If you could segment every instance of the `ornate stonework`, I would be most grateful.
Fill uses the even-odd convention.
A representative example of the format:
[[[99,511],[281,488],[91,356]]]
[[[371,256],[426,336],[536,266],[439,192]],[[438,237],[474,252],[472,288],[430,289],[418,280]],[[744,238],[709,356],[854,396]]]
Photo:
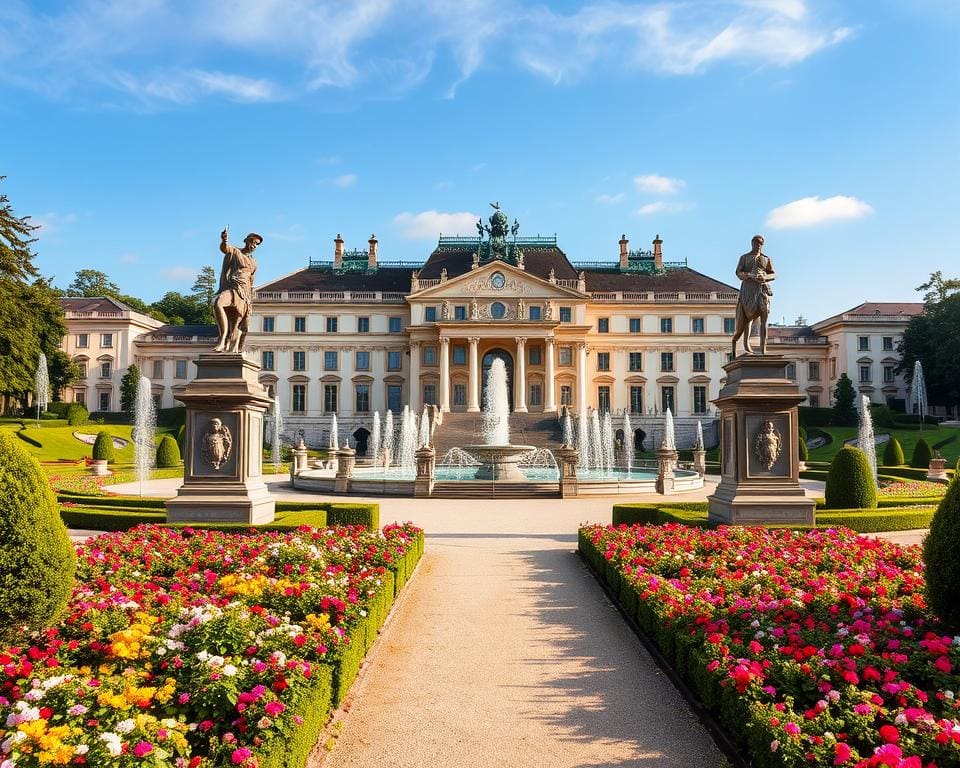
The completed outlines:
[[[201,461],[214,469],[219,470],[229,459],[233,444],[233,437],[228,427],[218,418],[213,418],[201,437]]]
[[[780,455],[783,442],[771,419],[766,419],[755,437],[753,443],[754,453],[757,460],[764,469],[769,470],[773,467]]]

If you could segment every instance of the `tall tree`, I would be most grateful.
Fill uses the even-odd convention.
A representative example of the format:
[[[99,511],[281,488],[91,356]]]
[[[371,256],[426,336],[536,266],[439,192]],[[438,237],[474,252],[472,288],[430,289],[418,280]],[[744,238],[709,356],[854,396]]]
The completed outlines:
[[[49,378],[53,401],[59,402],[64,391],[79,382],[83,378],[78,364],[72,360],[66,353],[58,349],[47,355]]]
[[[82,269],[77,271],[74,279],[66,290],[66,295],[72,297],[119,297],[119,288],[103,271],[92,269]]]
[[[191,290],[192,294],[204,303],[208,307],[212,308],[217,291],[217,286],[215,270],[212,266],[203,266]]]
[[[210,312],[209,308],[194,295],[185,295],[174,291],[166,293],[160,300],[151,304],[151,308],[163,313],[171,324],[204,324],[213,321],[207,319]]]
[[[839,378],[834,393],[834,399],[832,423],[837,426],[845,426],[856,425],[858,417],[854,404],[856,393],[851,380],[846,373],[842,373]]]
[[[131,364],[122,378],[120,383],[121,403],[121,410],[126,413],[131,414],[133,413],[137,397],[137,391],[141,375],[139,368],[136,364]]]
[[[29,216],[20,218],[15,215],[6,195],[0,193],[0,277],[23,281],[29,277],[36,277],[38,273],[32,262],[33,254],[30,246],[37,240],[32,235],[39,227],[30,223]],[[7,177],[0,175],[0,182]]]

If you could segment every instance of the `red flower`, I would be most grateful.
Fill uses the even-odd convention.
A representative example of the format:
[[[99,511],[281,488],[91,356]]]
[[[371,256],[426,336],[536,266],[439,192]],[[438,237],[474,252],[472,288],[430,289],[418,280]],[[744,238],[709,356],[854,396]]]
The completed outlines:
[[[880,738],[887,743],[896,743],[899,739],[899,731],[894,725],[887,724],[880,727],[879,731]]]

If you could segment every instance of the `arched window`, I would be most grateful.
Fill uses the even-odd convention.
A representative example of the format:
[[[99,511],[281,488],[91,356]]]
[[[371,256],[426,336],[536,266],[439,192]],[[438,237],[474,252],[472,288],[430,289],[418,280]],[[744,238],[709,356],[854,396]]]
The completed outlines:
[[[502,319],[505,314],[505,305],[500,302],[494,302],[490,308],[491,316],[495,319]]]

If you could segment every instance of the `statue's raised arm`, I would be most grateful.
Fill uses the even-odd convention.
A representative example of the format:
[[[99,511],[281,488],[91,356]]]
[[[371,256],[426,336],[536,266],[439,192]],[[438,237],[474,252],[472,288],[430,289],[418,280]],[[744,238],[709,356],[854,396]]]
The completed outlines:
[[[219,333],[218,343],[215,352],[241,353],[252,313],[253,299],[253,279],[258,266],[252,254],[264,239],[254,232],[247,235],[242,248],[228,244],[228,233],[225,228],[221,233],[220,249],[224,256],[220,275],[219,290],[213,304]]]

